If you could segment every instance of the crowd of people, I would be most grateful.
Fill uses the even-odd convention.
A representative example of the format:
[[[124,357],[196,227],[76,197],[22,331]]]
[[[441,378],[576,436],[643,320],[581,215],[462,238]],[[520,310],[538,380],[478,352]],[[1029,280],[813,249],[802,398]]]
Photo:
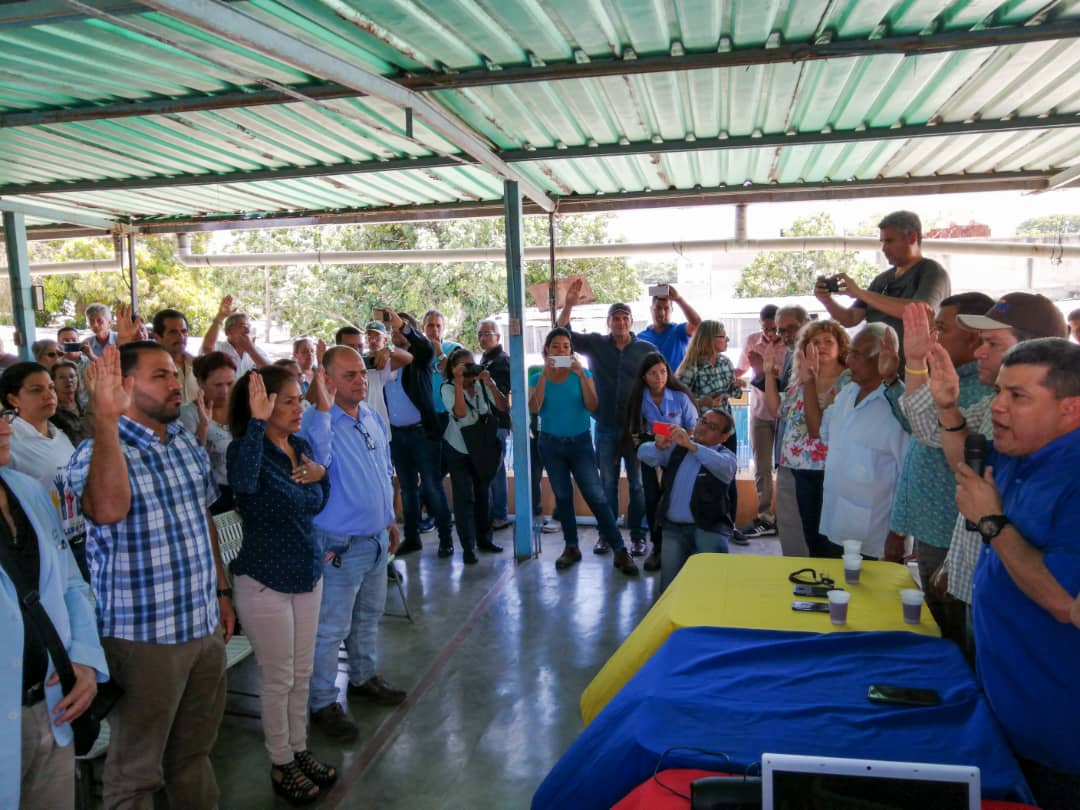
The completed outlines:
[[[34,362],[12,362],[0,376],[0,540],[19,575],[41,580],[41,601],[71,655],[77,684],[63,693],[41,639],[22,621],[20,677],[8,675],[5,701],[21,695],[21,744],[8,734],[0,790],[0,806],[71,807],[70,722],[87,709],[98,682],[110,679],[124,691],[109,716],[112,730],[104,777],[105,807],[150,807],[159,793],[174,807],[216,807],[218,793],[209,758],[225,705],[225,645],[240,620],[259,665],[261,714],[273,790],[296,805],[314,801],[338,776],[307,747],[309,720],[332,741],[349,742],[359,733],[336,688],[339,647],[348,650],[348,698],[393,707],[407,696],[378,673],[378,630],[392,557],[423,551],[422,534],[436,531],[438,558],[453,558],[455,532],[466,567],[502,550],[493,533],[508,524],[505,449],[509,434],[510,362],[494,320],[479,323],[474,351],[446,337],[444,315],[377,308],[363,327],[343,326],[332,341],[298,338],[289,358],[273,361],[256,344],[248,317],[226,296],[195,357],[188,353],[188,319],[176,309],[163,309],[146,325],[127,308],[87,307],[88,339],[69,326],[33,345]],[[1069,679],[1080,667],[1080,545],[1067,521],[1080,506],[1080,487],[1067,472],[1080,458],[1080,345],[1080,310],[1065,317],[1043,296],[1018,291],[996,301],[980,293],[952,294],[944,268],[921,255],[921,224],[911,212],[895,212],[880,222],[882,249],[891,266],[863,290],[847,275],[819,279],[815,293],[831,318],[814,319],[801,306],[766,306],[736,365],[728,358],[725,325],[700,317],[673,285],[654,292],[649,327],[635,334],[630,305],[610,305],[606,333],[576,331],[571,322],[582,284],[571,285],[538,365],[528,372],[534,510],[540,509],[540,470],[546,470],[556,507],[542,527],[562,532],[565,545],[554,566],[564,572],[581,562],[574,484],[597,522],[596,555],[610,554],[618,573],[638,576],[638,557],[666,589],[691,555],[778,534],[785,554],[838,558],[844,540],[859,539],[865,557],[903,563],[912,537],[923,589],[941,631],[973,660],[986,694],[1044,810],[1071,807],[1080,790],[1080,760],[1070,734],[1080,717]],[[748,385],[757,510],[752,524],[737,526],[736,435],[730,401]],[[234,510],[243,521],[244,543],[228,573],[222,563],[213,517]],[[990,439],[985,474],[967,464],[968,434]],[[628,489],[625,539],[620,526],[620,480]],[[18,614],[9,571],[0,599]],[[401,498],[401,529],[395,514],[395,479]],[[673,304],[686,320],[671,322]]]

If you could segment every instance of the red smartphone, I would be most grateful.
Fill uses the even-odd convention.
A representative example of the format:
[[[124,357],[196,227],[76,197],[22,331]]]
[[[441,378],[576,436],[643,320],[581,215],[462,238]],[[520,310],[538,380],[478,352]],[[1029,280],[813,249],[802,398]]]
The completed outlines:
[[[665,423],[657,421],[653,423],[653,434],[656,436],[661,436],[670,437],[675,426],[669,423]]]

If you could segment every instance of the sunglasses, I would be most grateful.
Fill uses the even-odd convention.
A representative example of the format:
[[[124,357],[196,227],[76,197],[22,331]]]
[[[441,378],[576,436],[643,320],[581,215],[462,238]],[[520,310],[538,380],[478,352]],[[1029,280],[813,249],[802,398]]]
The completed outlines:
[[[368,450],[374,450],[376,446],[369,432],[366,430],[361,421],[357,420],[354,424],[354,427],[360,432],[364,439]]]

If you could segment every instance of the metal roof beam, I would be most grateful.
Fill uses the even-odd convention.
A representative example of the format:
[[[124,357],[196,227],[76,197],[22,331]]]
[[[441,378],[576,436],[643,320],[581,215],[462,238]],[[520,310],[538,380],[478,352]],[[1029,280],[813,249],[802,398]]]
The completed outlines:
[[[495,152],[507,164],[582,158],[596,158],[634,155],[848,143],[882,140],[902,140],[915,138],[1080,127],[1080,114],[1059,114],[1049,116],[905,126],[842,131],[797,133],[665,141],[660,143],[644,141],[623,145],[618,143],[569,147]],[[478,163],[470,157],[464,155],[457,157],[435,156],[345,163],[336,165],[292,166],[274,169],[165,177],[98,179],[3,185],[0,189],[0,195],[12,195],[146,189],[238,183],[398,171],[419,170]]]
[[[1080,162],[1070,168],[1063,171],[1049,178],[1047,191],[1066,187],[1075,183],[1080,179]]]
[[[427,92],[508,84],[722,68],[890,54],[912,55],[945,53],[960,50],[1025,44],[1078,37],[1077,22],[1069,20],[1036,25],[942,32],[925,36],[911,35],[811,43],[786,43],[770,48],[753,47],[702,53],[639,55],[632,59],[620,57],[586,57],[585,61],[550,63],[537,66],[502,66],[495,70],[486,69],[460,72],[407,74],[386,79],[408,90]],[[7,127],[206,110],[298,102],[295,96],[275,91],[235,92],[228,93],[17,112],[0,115],[0,127]],[[327,99],[362,97],[368,93],[342,83],[329,82],[292,88],[312,98]],[[116,1],[126,8],[131,3]]]
[[[920,194],[936,194],[1015,190],[1028,191],[1046,188],[1050,175],[1043,172],[1015,172],[980,176],[956,175],[859,181],[830,184],[772,184],[595,195],[577,195],[559,198],[559,214],[603,212],[630,209],[749,203],[865,198]],[[202,219],[174,218],[136,219],[131,230],[145,234],[295,227],[315,225],[366,224],[503,216],[503,205],[501,200],[402,207],[385,207],[348,211],[323,212],[309,211],[287,216],[277,214],[215,217]],[[531,215],[543,213],[538,207],[526,205],[525,213]]]
[[[19,201],[0,199],[0,211],[19,213],[28,216],[53,222],[65,223],[108,230],[113,228],[118,223],[114,220],[90,214],[71,212]]]
[[[504,180],[518,181],[523,194],[545,211],[554,210],[554,203],[542,190],[502,161],[475,132],[437,106],[413,91],[283,33],[257,19],[215,0],[142,0],[148,7],[169,15],[203,31],[211,33],[316,76],[322,77],[404,108],[410,108],[426,125]],[[74,0],[67,0],[74,7],[82,5]]]

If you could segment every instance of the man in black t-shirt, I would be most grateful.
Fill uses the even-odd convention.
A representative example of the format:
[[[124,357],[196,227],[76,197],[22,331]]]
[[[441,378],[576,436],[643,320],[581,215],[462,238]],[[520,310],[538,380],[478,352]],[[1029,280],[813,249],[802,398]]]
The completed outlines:
[[[863,322],[882,322],[894,327],[903,345],[903,329],[902,316],[905,305],[911,301],[924,301],[936,312],[942,300],[952,294],[948,273],[936,262],[923,256],[921,251],[922,233],[921,221],[914,212],[898,211],[888,214],[879,224],[882,251],[891,266],[875,278],[865,290],[846,274],[838,274],[839,292],[856,300],[850,307],[845,307],[836,301],[828,290],[826,277],[818,277],[814,295],[824,304],[832,318],[849,329]]]

